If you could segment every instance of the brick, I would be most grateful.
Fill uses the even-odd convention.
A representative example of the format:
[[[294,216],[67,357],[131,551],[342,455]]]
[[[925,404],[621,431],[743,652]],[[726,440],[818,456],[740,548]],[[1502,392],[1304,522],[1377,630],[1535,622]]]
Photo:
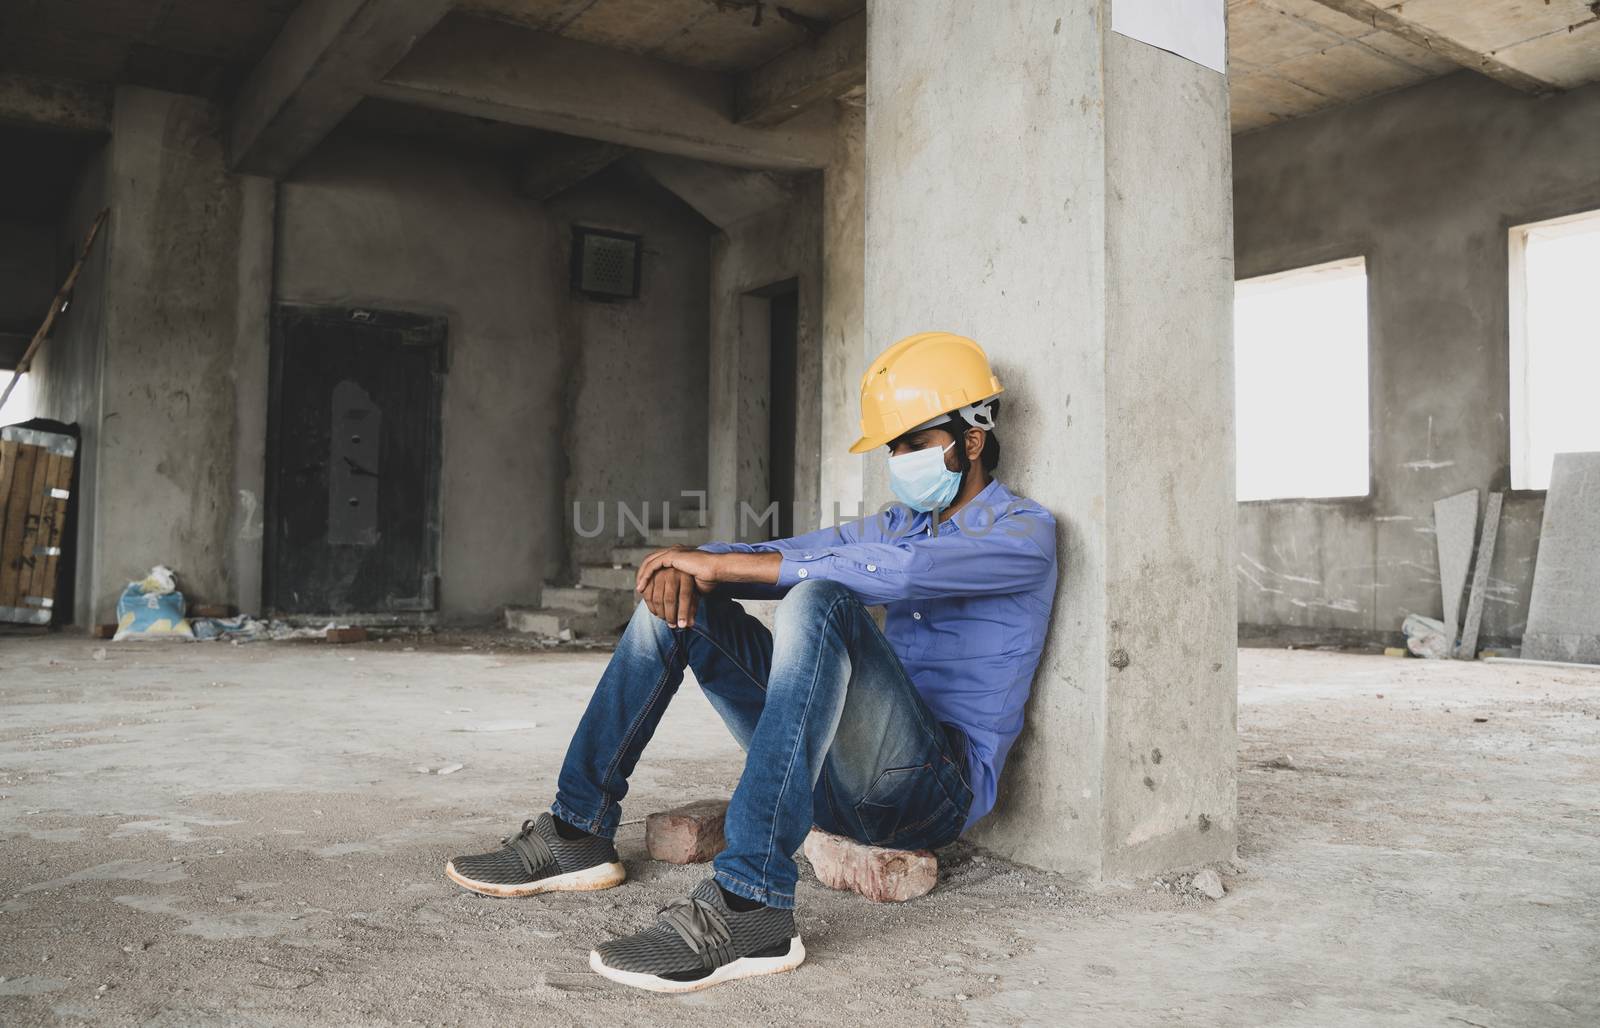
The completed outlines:
[[[936,856],[928,850],[898,850],[867,845],[813,828],[804,842],[803,851],[821,882],[830,888],[853,891],[874,902],[901,902],[927,894],[938,882],[938,865]]]
[[[368,638],[367,630],[362,626],[332,628],[327,631],[326,638],[328,642],[340,644],[365,642]]]
[[[190,605],[189,612],[189,617],[224,619],[234,617],[237,613],[236,609],[230,605],[204,604]]]
[[[91,634],[93,638],[102,639],[110,639],[114,637],[118,626],[113,623],[108,624],[100,624],[94,625],[91,629]]]
[[[653,859],[675,864],[699,863],[711,860],[725,847],[724,821],[728,803],[720,800],[701,800],[646,816],[646,847]]]

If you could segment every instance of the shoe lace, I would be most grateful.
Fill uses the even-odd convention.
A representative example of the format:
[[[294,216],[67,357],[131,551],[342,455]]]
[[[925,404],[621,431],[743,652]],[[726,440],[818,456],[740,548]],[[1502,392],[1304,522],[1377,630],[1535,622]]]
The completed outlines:
[[[707,968],[713,968],[732,959],[727,947],[732,940],[732,933],[721,910],[709,901],[696,897],[673,900],[660,909],[661,920],[673,928]]]
[[[520,857],[528,874],[532,875],[544,867],[555,862],[555,855],[544,838],[535,829],[536,821],[531,819],[524,822],[518,834],[503,841]]]

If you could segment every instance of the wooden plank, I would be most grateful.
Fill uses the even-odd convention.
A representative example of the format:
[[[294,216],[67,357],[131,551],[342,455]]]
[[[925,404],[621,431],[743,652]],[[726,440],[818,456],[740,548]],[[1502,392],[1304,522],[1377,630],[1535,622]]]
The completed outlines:
[[[44,535],[43,545],[49,550],[58,551],[64,549],[63,539],[70,495],[63,498],[47,498],[45,518],[47,529]],[[57,596],[60,552],[52,552],[43,557],[41,569],[36,574],[33,594],[51,600],[51,621],[55,618],[55,600]],[[75,460],[73,456],[59,455],[49,488],[63,492],[70,491]]]
[[[23,607],[29,606],[26,600],[38,559],[35,553],[40,533],[40,525],[48,477],[56,457],[42,446],[38,451],[27,502],[27,508],[22,535],[15,598],[12,606]]]
[[[4,527],[0,534],[0,607],[17,607],[18,559],[21,553],[23,531],[27,510],[27,494],[40,448],[26,445],[12,444],[16,446],[13,474],[5,496]]]
[[[2,440],[0,444],[0,553],[4,553],[4,543],[6,532],[6,514],[9,494],[18,457],[19,443],[11,440]]]
[[[30,607],[27,598],[35,593],[34,588],[41,560],[37,552],[44,529],[43,521],[48,505],[48,484],[53,478],[58,458],[52,451],[41,450],[35,472],[35,489],[29,500],[29,518],[24,530],[23,550],[20,556],[17,590],[17,606]]]

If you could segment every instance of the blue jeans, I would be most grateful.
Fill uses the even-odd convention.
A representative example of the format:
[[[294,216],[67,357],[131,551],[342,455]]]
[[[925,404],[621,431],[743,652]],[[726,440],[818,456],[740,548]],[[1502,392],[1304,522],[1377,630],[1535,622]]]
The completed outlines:
[[[779,606],[774,634],[734,601],[714,595],[702,598],[693,627],[672,629],[640,603],[598,684],[566,754],[552,813],[606,839],[614,837],[631,773],[688,668],[748,756],[726,818],[727,847],[714,861],[715,878],[729,892],[779,908],[792,908],[798,872],[793,857],[812,825],[871,844],[906,849],[939,847],[956,839],[964,825],[972,794],[965,778],[965,741],[959,730],[940,724],[925,704],[868,612],[848,589],[817,579],[795,586]]]

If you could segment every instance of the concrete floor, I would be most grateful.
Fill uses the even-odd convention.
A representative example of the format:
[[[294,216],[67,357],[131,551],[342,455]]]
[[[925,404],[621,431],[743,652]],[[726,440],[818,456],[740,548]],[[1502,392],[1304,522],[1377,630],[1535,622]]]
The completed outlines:
[[[75,638],[0,639],[0,1023],[498,1024],[857,1023],[880,1018],[911,1022],[1115,1025],[1592,1025],[1600,1023],[1600,672],[1296,652],[1241,653],[1240,858],[1223,873],[1231,894],[1216,904],[1147,880],[1085,891],[1056,876],[1005,864],[960,845],[944,854],[940,888],[920,902],[881,908],[802,880],[800,917],[811,959],[796,973],[669,1000],[603,983],[585,969],[590,943],[647,923],[658,905],[689,890],[704,871],[649,863],[636,823],[620,839],[633,881],[611,892],[523,901],[487,901],[452,888],[439,873],[447,855],[483,847],[541,805],[604,654],[368,645],[105,645]],[[728,793],[740,756],[697,691],[687,686],[640,769],[629,818],[686,798]],[[465,769],[444,777],[414,770],[458,761]]]

